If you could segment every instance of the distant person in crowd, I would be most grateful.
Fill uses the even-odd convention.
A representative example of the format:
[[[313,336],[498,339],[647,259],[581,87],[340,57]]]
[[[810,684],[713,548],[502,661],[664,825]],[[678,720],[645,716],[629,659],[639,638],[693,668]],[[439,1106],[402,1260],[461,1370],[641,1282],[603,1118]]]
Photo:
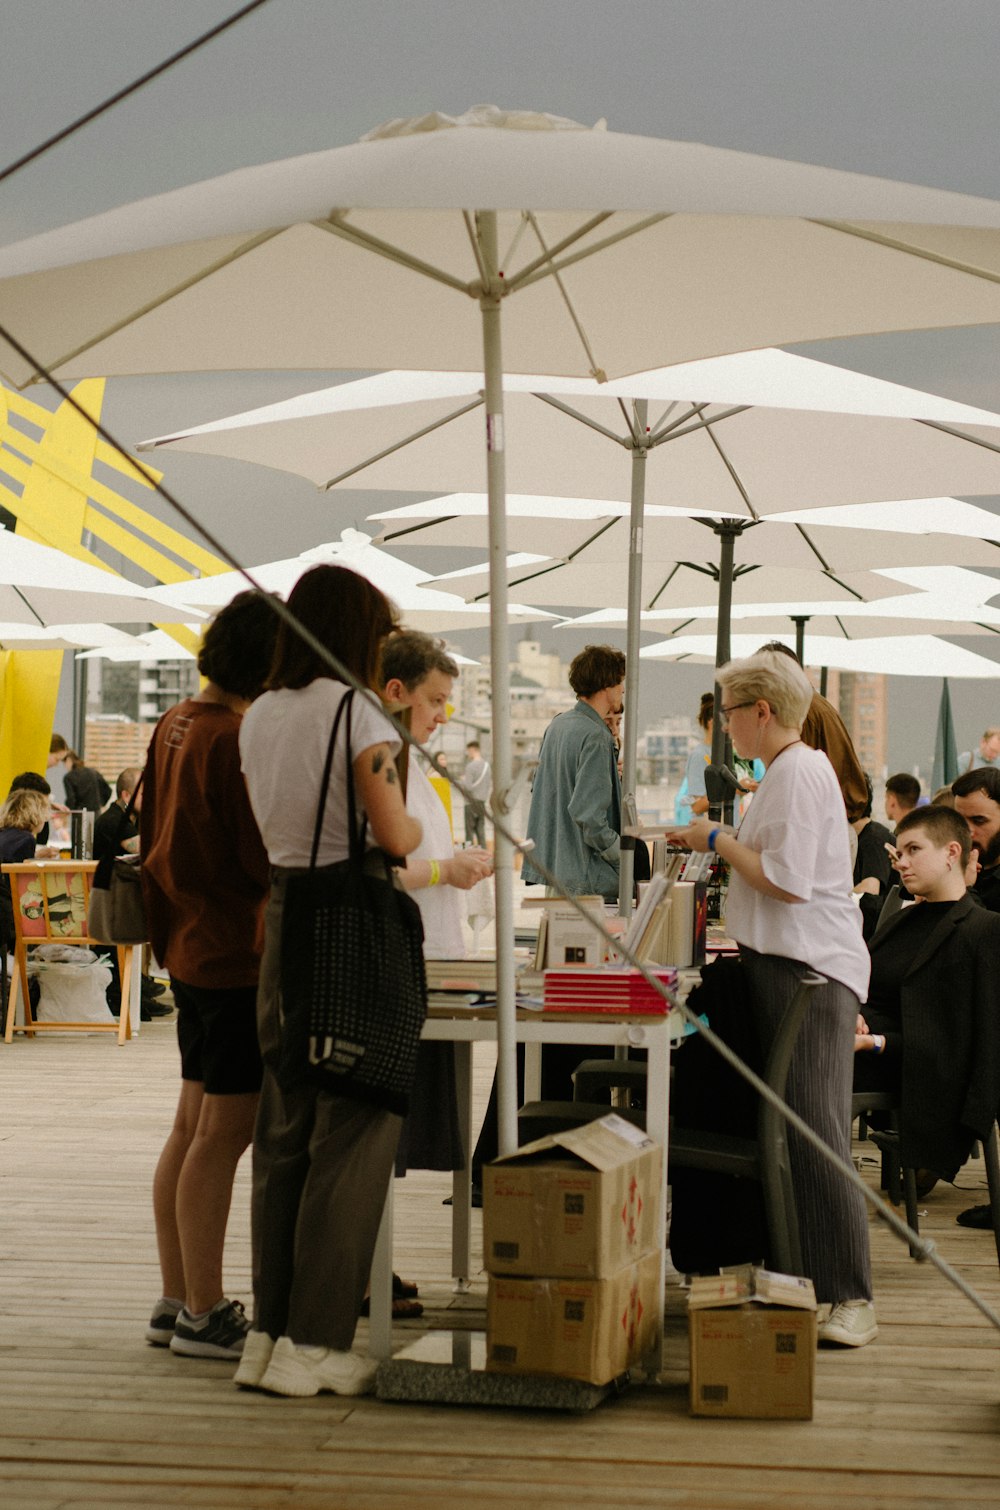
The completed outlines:
[[[120,772],[116,782],[115,800],[95,821],[93,843],[93,859],[98,862],[108,854],[135,854],[139,852],[139,816],[142,806],[142,793],[140,789],[131,817],[123,822],[125,813],[136,792],[142,772],[139,767],[130,767]]]
[[[483,847],[455,849],[446,810],[417,757],[410,751],[407,774],[406,811],[422,825],[422,837],[396,876],[420,907],[424,929],[424,955],[430,959],[460,959],[466,954],[464,901],[461,895],[493,872],[492,858]],[[458,1125],[454,1045],[424,1042],[419,1046],[415,1084],[396,1155],[396,1174],[405,1174],[408,1168],[452,1170],[464,1167],[465,1156]],[[382,656],[383,695],[391,708],[409,708],[411,734],[424,745],[448,717],[447,709],[458,668],[441,641],[418,631],[404,631],[388,638]],[[395,1279],[394,1315],[419,1314],[404,1285]]]
[[[140,823],[143,888],[154,954],[169,974],[177,1011],[182,1084],[174,1125],[161,1154],[154,1177],[153,1202],[163,1287],[146,1332],[147,1340],[189,1357],[235,1359],[241,1354],[248,1325],[241,1304],[225,1297],[222,1278],[223,1249],[236,1168],[252,1136],[262,1072],[256,1026],[256,1003],[269,865],[241,773],[238,740],[242,717],[261,690],[272,659],[278,618],[263,595],[240,593],[207,626],[198,657],[204,688],[163,715],[153,733],[144,774]]]
[[[490,794],[492,778],[491,768],[482,754],[479,742],[474,740],[466,744],[466,762],[462,775],[463,784],[477,801],[486,802]],[[476,845],[482,849],[486,849],[486,821],[484,813],[475,809],[471,803],[465,803],[465,839],[467,844]]]
[[[987,768],[1000,769],[1000,727],[992,726],[985,730],[980,740],[977,750],[963,752],[958,757],[958,769],[961,775],[977,769]]]
[[[66,805],[71,810],[89,810],[96,815],[101,812],[112,796],[112,789],[100,771],[86,765],[81,757],[71,749],[61,735],[53,733],[50,744],[49,765],[65,764],[63,783]]]
[[[886,816],[895,827],[908,814],[917,808],[921,793],[919,780],[908,773],[902,772],[889,777],[886,782],[884,804]]]
[[[900,1095],[899,1130],[902,1163],[951,1182],[970,1154],[974,1141],[990,1135],[1000,1096],[1000,919],[983,909],[966,890],[965,868],[970,855],[970,833],[958,812],[930,804],[901,818],[896,837],[900,881],[919,904],[904,908],[881,926],[870,942],[872,969],[868,1000],[856,1024],[855,1091],[891,1091]]]
[[[30,790],[38,792],[50,799],[50,814],[64,816],[67,811],[64,805],[51,800],[52,788],[50,782],[39,773],[28,771],[17,774],[11,781],[8,795],[12,795],[17,790]],[[39,845],[47,845],[49,841],[49,822],[47,821],[38,836]]]
[[[116,782],[116,799],[94,822],[93,857],[96,862],[110,855],[138,854],[139,850],[139,816],[142,804],[142,790],[138,792],[133,814],[123,826],[124,815],[137,789],[142,772],[137,766],[121,771]],[[144,972],[141,978],[141,1020],[171,1015],[173,1008],[156,1002],[167,988]],[[107,992],[108,1005],[114,1016],[120,1014],[121,992],[117,949],[109,946],[95,946],[98,953],[106,956],[112,970],[112,980]]]
[[[981,767],[959,776],[952,785],[955,809],[969,828],[973,850],[977,856],[980,868],[974,887],[977,898],[989,911],[1000,912],[1000,771],[990,767]]]
[[[808,712],[802,726],[801,737],[805,744],[826,754],[833,768],[842,792],[848,820],[851,824],[863,816],[867,798],[865,776],[849,733],[834,705],[814,689]],[[777,641],[771,641],[760,649],[783,654],[801,665],[798,656],[788,647]]]
[[[865,814],[852,825],[858,837],[858,846],[853,869],[853,891],[859,895],[864,939],[868,942],[875,931],[884,902],[893,883],[893,866],[887,846],[893,846],[893,833],[883,825],[872,819],[873,788],[870,777],[865,773],[868,794]]]
[[[737,942],[765,1057],[804,973],[812,969],[827,979],[811,996],[791,1063],[785,1099],[846,1163],[851,1159],[851,1097],[857,1015],[867,990],[870,965],[856,906],[850,897],[851,867],[848,824],[842,822],[843,797],[828,758],[806,746],[800,733],[812,701],[812,687],[795,657],[765,651],[719,668],[717,676],[722,696],[720,709],[738,754],[763,759],[766,772],[738,834],[703,818],[669,836],[698,852],[717,852],[732,871],[727,904],[727,931]],[[878,1334],[872,1296],[867,1214],[862,1196],[789,1128],[791,1173],[800,1227],[804,1274],[813,1280],[818,1302],[832,1306],[819,1328],[819,1341],[846,1346],[864,1346]]]
[[[17,864],[37,858],[58,855],[58,851],[38,847],[38,837],[49,818],[49,801],[45,795],[37,791],[26,789],[14,789],[0,809],[0,864]],[[16,944],[12,896],[9,876],[0,876],[0,946],[5,956],[13,952]],[[5,1006],[6,1002],[0,1002],[0,1012]]]
[[[533,863],[533,854],[555,875],[559,888],[569,895],[597,894],[612,902],[618,894],[621,812],[621,795],[614,741],[603,719],[623,708],[625,655],[611,646],[591,645],[582,650],[571,663],[568,680],[578,699],[574,707],[553,719],[542,740],[526,831],[535,849],[524,857],[522,877],[529,884],[549,884]]]
[[[623,710],[619,712],[608,714],[604,719],[605,724],[611,732],[615,748],[615,755],[619,778],[622,779],[623,775],[622,738]]]
[[[375,1361],[351,1352],[403,1119],[375,1102],[358,1100],[305,1077],[290,1083],[278,1079],[285,1030],[281,983],[282,916],[289,872],[309,866],[324,770],[333,724],[348,690],[318,653],[282,621],[267,690],[246,716],[240,740],[243,771],[272,866],[258,1009],[264,1080],[254,1140],[253,1223],[255,1318],[234,1382],[284,1396],[307,1397],[325,1391],[347,1396],[367,1393],[374,1383]],[[359,805],[367,820],[367,846],[404,858],[422,842],[422,824],[406,812],[395,762],[401,744],[395,727],[369,697],[354,695],[349,748],[346,717],[338,728],[317,857],[319,867],[348,859],[347,775],[349,758]],[[320,564],[299,579],[288,598],[289,609],[363,686],[378,690],[383,647],[394,628],[394,607],[370,581],[344,567]],[[372,856],[371,866],[384,875],[383,857]]]
[[[701,695],[697,721],[702,731],[702,740],[688,755],[685,771],[686,794],[692,816],[702,816],[709,811],[709,802],[706,792],[704,772],[707,765],[711,763],[714,703],[714,693],[708,692]]]
[[[944,786],[937,789],[933,794],[930,800],[930,805],[955,808],[955,798],[951,786]]]

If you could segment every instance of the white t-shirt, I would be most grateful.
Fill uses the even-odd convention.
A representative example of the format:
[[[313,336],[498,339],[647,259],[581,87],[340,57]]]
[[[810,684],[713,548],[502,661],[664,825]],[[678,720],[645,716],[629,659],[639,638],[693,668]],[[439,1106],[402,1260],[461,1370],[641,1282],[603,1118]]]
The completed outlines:
[[[434,887],[424,887],[409,893],[420,908],[424,929],[424,955],[430,959],[452,959],[465,957],[466,945],[463,930],[464,898],[457,888],[440,884]],[[406,805],[408,813],[419,820],[424,828],[421,842],[407,859],[412,860],[445,859],[453,853],[453,842],[446,810],[436,790],[411,754],[408,773]]]
[[[793,904],[761,894],[733,871],[726,905],[726,926],[730,937],[754,950],[801,961],[822,974],[847,986],[862,1002],[866,999],[870,972],[870,958],[862,936],[860,912],[853,897],[849,834],[840,787],[827,755],[800,743],[786,748],[768,768],[738,831],[738,839],[761,855],[763,871],[769,882],[802,900]]]
[[[261,695],[243,717],[239,739],[241,763],[255,817],[272,864],[284,867],[309,866],[319,798],[319,788],[333,721],[347,686],[330,678],[318,678],[301,690],[282,689]],[[348,857],[345,714],[338,732],[317,860],[318,865],[332,864]],[[351,760],[370,747],[386,742],[396,754],[401,743],[390,721],[358,693],[352,705]],[[365,810],[357,792],[359,820]],[[376,843],[368,831],[368,848]]]

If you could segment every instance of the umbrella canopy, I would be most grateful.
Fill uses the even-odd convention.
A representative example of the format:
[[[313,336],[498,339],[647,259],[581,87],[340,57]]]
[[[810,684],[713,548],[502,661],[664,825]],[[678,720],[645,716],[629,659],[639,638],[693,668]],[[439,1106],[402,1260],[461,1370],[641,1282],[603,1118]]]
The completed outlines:
[[[619,376],[675,361],[833,335],[1000,321],[1000,206],[995,201],[704,146],[591,129],[544,114],[480,108],[456,119],[440,115],[390,123],[359,143],[247,169],[155,197],[7,247],[0,254],[0,321],[60,376],[178,370],[434,366],[475,371],[483,365],[477,319],[455,319],[456,304],[478,299],[483,283],[509,306],[504,335],[508,365],[530,372]],[[32,379],[31,363],[10,349],[0,354],[0,366],[17,385]],[[496,262],[487,256],[470,208],[495,215]]]
[[[194,660],[196,655],[162,630],[154,630],[144,634],[124,636],[117,640],[104,640],[92,648],[79,651],[75,657],[80,661],[98,659],[126,663]],[[191,629],[198,631],[199,625],[190,625]]]
[[[10,531],[0,533],[0,623],[41,627],[95,623],[152,622],[164,620],[163,604],[140,588],[116,576]]]
[[[467,605],[460,596],[425,585],[431,581],[430,575],[373,546],[370,537],[354,529],[345,529],[338,541],[318,546],[298,556],[251,567],[252,574],[262,588],[285,597],[305,571],[320,562],[343,565],[368,578],[392,599],[409,627],[431,631],[441,629],[443,620],[450,630],[487,627],[489,620],[489,605]],[[191,608],[214,612],[225,605],[238,593],[247,589],[243,574],[233,571],[152,589],[153,596],[182,614]],[[512,603],[509,615],[519,622],[537,622],[554,616],[541,610]]]
[[[87,624],[62,624],[47,629],[17,623],[0,624],[0,651],[44,650],[78,650],[83,646],[98,644],[125,647],[132,643],[134,637],[109,625]]]
[[[771,349],[677,365],[609,383],[520,375],[504,376],[508,490],[515,493],[630,502],[632,479],[621,451],[641,450],[645,456],[645,496],[650,503],[750,519],[774,512],[936,494],[1000,493],[1000,415],[782,351]],[[461,493],[482,487],[482,381],[476,374],[424,372],[383,372],[140,443],[139,450],[178,450],[230,457],[302,475],[324,489],[342,483],[379,489]],[[648,401],[648,422],[638,430],[629,406],[636,398]]]
[[[849,671],[896,675],[944,676],[1000,680],[1000,664],[929,634],[909,634],[884,638],[849,640],[820,636],[811,639],[808,648],[808,664]],[[686,635],[645,647],[640,654],[650,660],[685,660],[707,664],[714,664],[714,641],[711,635]],[[764,634],[734,634],[732,641],[733,658],[749,656],[759,648]],[[766,635],[770,639],[779,639],[794,649],[794,637],[786,631]]]
[[[555,117],[483,107],[457,119],[438,115],[387,124],[362,143],[229,174],[0,250],[0,367],[19,385],[33,380],[39,361],[60,375],[195,370],[428,366],[484,372],[488,492],[491,500],[493,580],[491,636],[494,720],[494,806],[505,813],[512,773],[509,741],[504,517],[505,469],[501,328],[509,367],[603,378],[734,350],[856,332],[1000,321],[1000,203],[703,147],[584,129]],[[500,833],[496,850],[501,1149],[515,1148],[512,848]]]
[[[937,721],[931,787],[932,792],[952,783],[958,775],[958,753],[948,680],[946,674],[943,678]]]

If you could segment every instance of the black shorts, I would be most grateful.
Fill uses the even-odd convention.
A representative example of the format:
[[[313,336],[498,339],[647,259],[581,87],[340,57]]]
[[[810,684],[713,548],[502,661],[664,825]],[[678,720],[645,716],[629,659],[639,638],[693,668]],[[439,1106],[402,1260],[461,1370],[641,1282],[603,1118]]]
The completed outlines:
[[[257,990],[256,986],[215,989],[192,986],[171,977],[171,985],[178,1012],[178,1043],[181,1055],[182,1079],[202,1083],[207,1094],[233,1095],[260,1092],[263,1072],[257,1037],[256,1016]]]

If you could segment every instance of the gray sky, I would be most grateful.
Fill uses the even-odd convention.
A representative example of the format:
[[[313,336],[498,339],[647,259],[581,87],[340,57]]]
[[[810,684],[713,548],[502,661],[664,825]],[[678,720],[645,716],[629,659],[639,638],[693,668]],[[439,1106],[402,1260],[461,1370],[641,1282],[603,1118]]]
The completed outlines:
[[[259,13],[0,188],[0,243],[236,167],[352,141],[383,119],[437,108],[456,113],[479,101],[542,109],[590,122],[604,115],[613,129],[700,141],[1000,198],[997,77],[1000,70],[1000,13],[995,0],[688,0],[616,0],[506,0],[502,6],[477,0],[273,0]],[[4,102],[3,161],[9,161],[237,7],[235,0],[0,0],[0,97]],[[303,482],[232,463],[178,456],[163,461],[168,482],[224,536],[257,560],[293,552],[363,520],[386,494],[345,493],[332,503]],[[799,348],[812,355],[1000,411],[999,332],[995,329],[863,338]],[[252,376],[117,380],[110,385],[105,415],[128,442],[342,378],[288,373]],[[891,764],[903,767],[930,756],[939,685],[909,678],[893,688]],[[656,670],[646,679],[641,718],[695,708],[706,670]],[[1000,721],[1000,688],[963,682],[953,689],[959,738],[967,742],[988,722]],[[461,637],[472,654],[485,647],[477,635]],[[557,642],[575,651],[580,637],[563,634]]]

